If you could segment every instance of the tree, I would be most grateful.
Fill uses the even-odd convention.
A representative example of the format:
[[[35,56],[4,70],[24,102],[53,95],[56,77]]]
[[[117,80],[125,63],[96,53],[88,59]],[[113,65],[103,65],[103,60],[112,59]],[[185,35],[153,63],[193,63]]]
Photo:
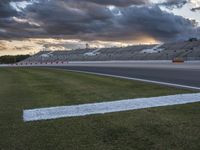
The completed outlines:
[[[0,64],[10,64],[14,63],[19,62],[31,56],[29,55],[18,55],[14,56],[6,55],[4,56],[0,56]]]

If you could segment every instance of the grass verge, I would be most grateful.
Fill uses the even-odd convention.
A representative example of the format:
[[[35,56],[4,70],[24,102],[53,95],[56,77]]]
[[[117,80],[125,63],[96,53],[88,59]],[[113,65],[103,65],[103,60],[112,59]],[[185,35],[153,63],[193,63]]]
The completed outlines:
[[[97,115],[73,118],[67,118],[55,120],[24,123],[22,119],[22,109],[64,105],[115,100],[142,97],[148,97],[192,92],[190,91],[132,81],[120,79],[77,73],[48,69],[8,68],[0,68],[0,75],[0,149],[10,150],[23,149],[48,149],[91,150],[112,150],[121,149],[125,150],[140,149],[193,149],[199,149],[200,130],[199,126],[200,122],[200,104],[198,103],[183,105],[132,111],[108,114],[104,115]]]

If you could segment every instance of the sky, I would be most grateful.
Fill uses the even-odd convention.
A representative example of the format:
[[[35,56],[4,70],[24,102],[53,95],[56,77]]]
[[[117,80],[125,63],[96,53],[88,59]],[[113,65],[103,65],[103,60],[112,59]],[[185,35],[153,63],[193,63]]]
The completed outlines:
[[[200,0],[25,0],[0,0],[0,55],[33,54],[43,49],[54,50],[68,50],[81,48],[85,48],[86,42],[92,47],[103,47],[124,46],[140,44],[151,44],[167,42],[187,40],[188,38],[195,37],[200,38]]]

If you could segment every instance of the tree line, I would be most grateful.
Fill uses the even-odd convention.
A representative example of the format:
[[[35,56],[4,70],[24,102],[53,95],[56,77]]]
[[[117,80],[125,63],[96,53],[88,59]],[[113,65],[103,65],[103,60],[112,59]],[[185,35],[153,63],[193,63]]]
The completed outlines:
[[[0,56],[0,64],[10,64],[19,62],[31,56],[29,55],[17,55],[13,56],[9,55],[4,55],[6,56]]]

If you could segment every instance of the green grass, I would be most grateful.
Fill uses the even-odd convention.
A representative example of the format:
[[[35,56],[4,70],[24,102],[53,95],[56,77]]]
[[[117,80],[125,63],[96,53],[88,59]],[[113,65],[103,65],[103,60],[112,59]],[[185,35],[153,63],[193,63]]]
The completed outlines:
[[[5,68],[0,68],[0,150],[61,150],[65,149],[70,150],[124,150],[143,149],[180,150],[184,149],[199,150],[200,146],[199,140],[200,138],[200,130],[199,126],[200,122],[200,103],[166,107],[139,110],[101,115],[96,115],[81,117],[59,119],[55,120],[43,121],[24,123],[22,119],[22,113],[23,109],[63,105],[75,104],[125,99],[129,98],[146,97],[175,94],[180,93],[187,93],[191,91],[166,87],[127,80],[84,74],[48,69]]]

